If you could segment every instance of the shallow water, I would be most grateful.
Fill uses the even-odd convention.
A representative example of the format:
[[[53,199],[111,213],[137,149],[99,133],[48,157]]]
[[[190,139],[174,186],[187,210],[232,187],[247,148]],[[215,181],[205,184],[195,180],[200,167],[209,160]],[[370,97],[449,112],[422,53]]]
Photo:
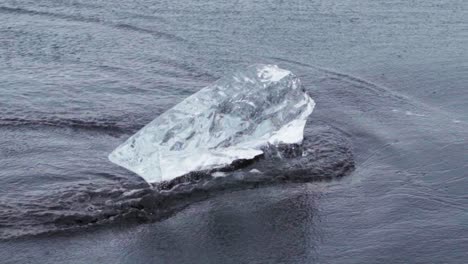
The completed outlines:
[[[468,4],[464,1],[288,1],[139,1],[21,1],[5,0],[0,3],[0,254],[3,263],[321,263],[461,263],[468,257],[468,199],[467,192],[468,86]],[[333,175],[333,181],[286,182],[263,186],[228,187],[220,192],[209,189],[201,195],[179,197],[172,192],[161,206],[143,181],[135,175],[110,163],[106,158],[109,152],[156,116],[226,73],[253,63],[274,63],[297,74],[317,105],[308,122],[306,136],[313,144],[316,154],[312,160],[296,160],[277,163],[266,160],[250,165],[265,170],[267,175],[286,175],[301,165],[315,173],[326,167],[324,175]],[[330,166],[341,161],[353,162],[355,167],[351,174],[341,178],[340,166]]]

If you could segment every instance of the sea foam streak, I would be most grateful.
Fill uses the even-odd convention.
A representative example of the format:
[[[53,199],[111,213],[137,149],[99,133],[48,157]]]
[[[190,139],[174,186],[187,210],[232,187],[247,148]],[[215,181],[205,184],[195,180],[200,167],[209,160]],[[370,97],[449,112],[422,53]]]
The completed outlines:
[[[300,143],[303,139],[303,132],[308,116],[312,113],[315,103],[301,87],[299,79],[289,71],[280,68],[275,65],[260,65],[256,64],[224,77],[187,98],[155,119],[117,148],[108,156],[111,161],[136,173],[151,183],[170,180],[190,172],[224,167],[239,159],[251,159],[263,153],[261,149],[266,145],[283,143],[287,144]]]

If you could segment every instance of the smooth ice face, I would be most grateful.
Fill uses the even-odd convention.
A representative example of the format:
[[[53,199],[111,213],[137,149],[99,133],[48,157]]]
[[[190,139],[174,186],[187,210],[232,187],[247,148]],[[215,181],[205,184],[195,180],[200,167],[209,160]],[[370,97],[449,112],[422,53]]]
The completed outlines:
[[[151,183],[172,179],[190,172],[226,166],[239,159],[251,159],[263,153],[260,147],[270,144],[284,143],[289,144],[301,142],[307,117],[312,113],[315,103],[301,87],[299,79],[289,71],[280,68],[275,65],[252,65],[243,70],[224,77],[187,98],[155,119],[117,148],[108,156],[111,161],[136,173]]]

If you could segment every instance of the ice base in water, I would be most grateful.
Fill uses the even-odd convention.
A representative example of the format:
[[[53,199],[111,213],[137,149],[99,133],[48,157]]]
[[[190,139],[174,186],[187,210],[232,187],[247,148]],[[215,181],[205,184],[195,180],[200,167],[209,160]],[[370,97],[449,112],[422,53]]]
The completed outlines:
[[[108,156],[111,161],[136,173],[151,183],[169,180],[190,172],[211,169],[226,166],[239,159],[251,159],[263,153],[261,149],[264,145],[283,143],[289,144],[302,142],[307,117],[312,113],[315,103],[302,88],[299,79],[289,71],[280,68],[275,65],[253,65],[224,77],[187,98],[155,119],[117,148]]]

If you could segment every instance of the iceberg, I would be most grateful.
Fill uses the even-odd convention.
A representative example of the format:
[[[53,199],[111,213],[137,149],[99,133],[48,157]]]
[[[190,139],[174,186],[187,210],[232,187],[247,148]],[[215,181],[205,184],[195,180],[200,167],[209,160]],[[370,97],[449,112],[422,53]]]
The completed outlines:
[[[287,70],[282,69],[275,65],[256,64],[235,72],[222,78],[192,95],[159,116],[115,149],[109,156],[110,161],[136,173],[150,183],[167,181],[194,171],[210,170],[226,166],[237,160],[244,159],[252,159],[263,153],[262,149],[269,145],[302,143],[304,128],[308,117],[315,107],[315,103],[302,87],[299,78]]]

